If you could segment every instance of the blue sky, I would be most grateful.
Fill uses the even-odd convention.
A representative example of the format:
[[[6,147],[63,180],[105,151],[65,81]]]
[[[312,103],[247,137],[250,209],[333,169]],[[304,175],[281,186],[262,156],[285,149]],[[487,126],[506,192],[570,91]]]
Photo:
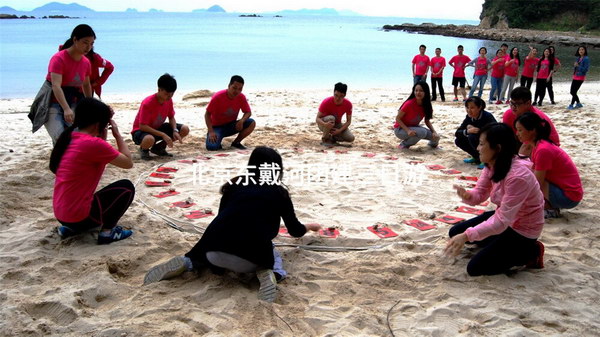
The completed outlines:
[[[317,9],[325,7],[340,10],[350,10],[364,15],[447,19],[478,20],[484,0],[464,0],[458,1],[442,0],[414,1],[380,0],[359,1],[347,0],[297,0],[293,1],[287,0],[256,0],[250,1],[228,0],[200,0],[196,1],[182,0],[147,0],[143,1],[125,0],[105,0],[101,1],[83,0],[57,1],[59,2],[68,3],[75,2],[98,11],[123,11],[128,8],[135,8],[141,11],[146,11],[151,8],[173,12],[186,12],[196,9],[208,8],[213,5],[218,4],[229,12],[258,12],[276,11],[287,9]],[[48,0],[0,0],[0,6],[9,6],[17,10],[28,11],[52,1]]]

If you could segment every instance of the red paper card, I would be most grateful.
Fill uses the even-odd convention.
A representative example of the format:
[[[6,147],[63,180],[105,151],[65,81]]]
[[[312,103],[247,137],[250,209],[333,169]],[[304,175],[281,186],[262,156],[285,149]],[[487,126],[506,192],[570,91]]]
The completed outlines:
[[[422,164],[423,162],[424,161],[420,161],[412,160],[414,161],[409,161],[408,164],[413,165]]]
[[[408,225],[418,229],[422,231],[428,230],[436,228],[436,226],[432,225],[420,220],[416,219],[411,219],[413,220],[405,220],[404,223]]]
[[[236,151],[238,154],[244,154],[242,155],[250,154],[250,151],[246,150],[240,150]]]
[[[361,156],[364,157],[366,157],[371,158],[376,156],[376,153],[365,153]]]
[[[164,173],[163,173],[154,172],[150,174],[150,177],[152,177],[164,179],[174,179],[174,176],[170,174]]]
[[[484,213],[485,211],[483,210],[471,207],[464,206],[460,206],[456,208],[456,211],[471,214],[480,215]]]
[[[455,174],[459,174],[463,172],[453,169],[449,169],[447,170],[442,170],[441,172],[445,174],[451,175]]]
[[[172,203],[170,207],[188,208],[193,206],[197,204],[193,203],[192,203],[184,201],[179,201],[181,202],[176,202]]]
[[[146,186],[153,187],[161,187],[168,186],[172,183],[169,182],[159,181],[146,181],[145,184]]]
[[[478,181],[478,177],[470,176],[459,176],[458,179],[468,181],[472,181],[476,182]]]
[[[443,215],[435,219],[434,220],[442,222],[449,224],[455,224],[465,220],[464,218],[461,218],[445,214],[447,215]]]
[[[197,160],[193,159],[195,160],[180,160],[178,161],[179,163],[192,164],[197,162]]]
[[[371,226],[367,227],[367,229],[376,235],[381,238],[386,238],[395,237],[398,235],[397,234],[387,227],[379,225],[373,225],[375,226]]]
[[[172,191],[168,190],[170,191],[164,191],[152,196],[159,198],[163,198],[180,194],[181,193],[176,191]]]
[[[435,165],[427,165],[426,167],[431,170],[441,170],[445,169],[445,167],[441,165],[433,164]]]
[[[348,150],[336,150],[335,153],[338,154],[347,154],[348,152]]]
[[[205,156],[201,156],[203,155],[196,157],[196,159],[206,161],[211,159],[211,157]]]
[[[327,228],[319,230],[319,235],[326,238],[337,238],[339,234],[339,230],[335,228]]]
[[[279,231],[279,235],[282,236],[287,237],[291,237],[291,236],[288,232],[287,228],[283,227],[280,227]]]
[[[400,158],[393,156],[386,156],[385,159],[388,160],[397,160]]]
[[[215,215],[212,213],[205,213],[204,211],[196,210],[197,211],[193,211],[185,213],[184,216],[189,219],[198,219]]]
[[[226,157],[230,155],[226,153],[220,153],[215,155],[215,156],[222,157]]]
[[[170,173],[174,173],[178,171],[178,169],[176,168],[162,166],[157,169],[157,172]]]

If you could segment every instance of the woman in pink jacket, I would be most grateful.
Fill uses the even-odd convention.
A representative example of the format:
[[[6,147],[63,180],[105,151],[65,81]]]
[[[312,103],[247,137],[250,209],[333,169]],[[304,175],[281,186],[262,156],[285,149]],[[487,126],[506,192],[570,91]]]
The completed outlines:
[[[454,186],[463,202],[472,205],[477,205],[490,197],[491,202],[497,205],[497,209],[453,226],[449,232],[450,238],[445,249],[445,254],[455,256],[461,251],[465,243],[474,243],[484,247],[471,260],[466,268],[470,276],[491,275],[504,273],[516,266],[527,266],[533,268],[543,268],[543,260],[544,246],[538,239],[542,231],[544,222],[544,199],[535,176],[531,169],[531,162],[518,157],[515,137],[511,127],[502,123],[492,123],[482,128],[478,149],[481,161],[485,166],[475,188],[468,191],[459,186]]]

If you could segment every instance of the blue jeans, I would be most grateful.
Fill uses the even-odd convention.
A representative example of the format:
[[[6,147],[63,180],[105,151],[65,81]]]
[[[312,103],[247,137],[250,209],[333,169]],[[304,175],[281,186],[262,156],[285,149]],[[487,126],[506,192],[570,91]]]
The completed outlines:
[[[559,209],[569,209],[573,208],[579,204],[579,201],[573,201],[567,197],[562,189],[555,185],[549,182],[549,197],[552,207]]]
[[[501,96],[501,91],[502,87],[503,79],[502,77],[498,78],[492,76],[491,79],[491,86],[492,86],[489,98],[490,103],[497,99],[500,100]]]
[[[222,149],[221,143],[223,138],[231,136],[239,133],[240,131],[236,130],[236,126],[237,120],[232,122],[218,126],[213,126],[213,130],[217,136],[217,140],[214,143],[209,141],[209,135],[207,132],[206,142],[206,146],[207,150],[211,151],[218,150]],[[249,118],[244,122],[242,130],[248,128],[255,121],[251,118]]]
[[[414,78],[414,84],[418,83],[420,81],[424,81],[424,76],[422,75],[415,75]]]
[[[473,78],[473,84],[471,89],[469,93],[469,97],[472,97],[477,86],[480,84],[478,97],[482,97],[483,89],[487,79],[487,74],[485,75],[475,75]]]
[[[62,132],[71,125],[65,121],[64,116],[64,112],[62,108],[58,103],[53,103],[55,104],[51,104],[48,114],[48,121],[44,125],[53,142],[53,145],[55,145]],[[75,104],[71,105],[73,111],[75,107]]]

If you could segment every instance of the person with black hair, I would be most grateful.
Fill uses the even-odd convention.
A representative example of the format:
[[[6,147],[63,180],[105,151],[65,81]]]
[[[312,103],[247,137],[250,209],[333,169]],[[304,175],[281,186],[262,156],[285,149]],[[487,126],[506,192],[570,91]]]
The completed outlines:
[[[150,152],[162,157],[172,157],[172,155],[166,151],[166,147],[173,147],[175,141],[183,142],[183,138],[189,134],[189,127],[176,122],[172,98],[177,88],[177,83],[175,79],[172,75],[165,73],[157,80],[158,92],[145,98],[142,102],[134,121],[131,133],[134,143],[140,146],[139,152],[141,160],[151,160]]]
[[[483,91],[488,75],[489,70],[491,67],[491,61],[486,57],[487,53],[487,49],[484,47],[479,48],[479,56],[467,63],[467,66],[471,66],[475,67],[472,86],[468,96],[473,97],[476,89],[479,85],[478,97],[482,97]]]
[[[590,61],[587,55],[587,48],[584,46],[579,46],[575,54],[576,59],[574,65],[574,71],[571,84],[570,93],[572,96],[571,104],[567,108],[570,110],[583,107],[581,103],[577,94],[578,91],[585,80],[590,65]]]
[[[442,102],[445,102],[445,95],[443,87],[443,72],[446,65],[446,59],[441,56],[441,48],[435,48],[435,57],[432,57],[430,62],[432,90],[432,101],[436,101],[437,97],[436,90],[436,85],[439,89],[440,96]]]
[[[349,129],[352,119],[352,103],[346,98],[347,88],[346,84],[339,82],[334,85],[333,96],[324,99],[320,105],[316,120],[317,125],[320,131],[322,131],[321,144],[327,146],[331,146],[335,145],[337,141],[352,142],[356,139]],[[346,121],[342,124],[342,117],[346,114]]]
[[[451,58],[448,64],[454,68],[452,83],[454,89],[454,93],[455,97],[453,101],[458,102],[458,88],[460,85],[460,91],[463,97],[463,101],[467,100],[465,86],[466,83],[465,68],[471,60],[469,57],[463,54],[464,48],[461,44],[457,48],[458,54]]]
[[[238,75],[231,76],[231,78],[227,89],[216,92],[212,97],[207,107],[204,117],[206,125],[208,130],[206,138],[206,149],[210,151],[222,150],[222,139],[231,136],[238,134],[231,144],[231,147],[243,150],[247,148],[240,142],[252,133],[256,125],[255,121],[251,117],[252,113],[246,97],[242,92],[244,85],[244,79]],[[237,119],[241,109],[243,115],[241,119]]]
[[[553,60],[554,65],[552,74],[557,73],[561,67],[561,63],[559,59],[559,58],[556,57],[555,52],[555,47],[553,46],[549,46],[548,48],[550,52],[550,56]],[[547,88],[549,99],[550,97],[551,104],[556,104],[554,99],[553,82],[553,76],[550,76],[547,81],[546,84],[546,90]]]
[[[420,81],[426,81],[427,77],[427,73],[430,65],[430,58],[425,54],[426,50],[426,45],[419,45],[419,54],[413,57],[412,64],[412,69],[413,79],[415,84]]]
[[[396,137],[402,140],[399,146],[400,149],[407,149],[411,146],[416,144],[419,140],[424,139],[430,140],[428,145],[433,148],[437,148],[440,138],[431,123],[433,112],[431,101],[430,90],[428,84],[424,80],[416,83],[413,87],[410,95],[407,99],[401,106],[398,111],[393,128]],[[420,123],[424,118],[427,128],[421,126]]]
[[[560,209],[571,209],[578,205],[583,197],[583,186],[577,168],[568,154],[550,140],[550,125],[538,115],[533,113],[525,113],[515,120],[515,126],[519,140],[524,143],[531,143],[533,147],[531,157],[534,172],[545,198],[545,218],[554,218],[560,216]]]
[[[537,56],[537,49],[529,45],[530,50],[528,54],[525,58],[523,64],[523,68],[520,81],[520,85],[530,90],[532,85],[534,76],[539,60]]]
[[[505,63],[505,74],[500,95],[499,101],[503,104],[507,92],[507,88],[509,94],[513,89],[518,77],[520,62],[521,64],[518,47],[513,47],[511,50],[507,60]],[[505,104],[509,104],[510,100],[506,100]]]
[[[276,282],[285,278],[287,274],[283,268],[281,257],[274,248],[272,241],[278,234],[282,218],[289,234],[295,237],[302,237],[308,230],[317,231],[321,228],[318,224],[301,224],[296,217],[293,205],[288,191],[282,183],[284,170],[280,154],[274,149],[261,146],[254,149],[249,158],[246,174],[235,177],[221,187],[221,199],[218,214],[208,226],[199,241],[185,256],[177,256],[150,269],[144,279],[144,285],[178,276],[184,272],[209,268],[214,272],[220,274],[227,270],[239,273],[256,273],[260,285],[258,293],[259,299],[272,303],[276,297]]]
[[[546,48],[543,53],[542,57],[538,60],[537,71],[536,88],[535,93],[534,100],[532,104],[542,106],[542,103],[545,96],[547,86],[552,77],[554,70],[554,57],[551,53],[549,48]]]
[[[94,192],[108,163],[127,170],[133,166],[131,154],[120,133],[116,124],[112,118],[112,110],[105,103],[93,98],[85,98],[80,101],[75,109],[75,122],[62,133],[53,149],[51,154],[49,168],[56,176],[53,197],[53,206],[55,217],[62,225],[57,228],[60,237],[65,238],[99,227],[98,244],[107,244],[130,237],[133,232],[116,225],[129,207],[134,198],[135,188],[130,180],[120,180]],[[116,141],[118,149],[113,148],[106,140],[109,127]]]
[[[477,148],[479,144],[479,138],[481,130],[485,125],[496,122],[495,117],[489,112],[485,110],[486,105],[484,100],[476,96],[472,96],[464,103],[467,114],[464,120],[455,133],[455,144],[461,149],[471,155],[471,157],[463,160],[466,163],[478,165],[478,169],[483,169],[485,165],[480,162],[479,155]]]
[[[94,47],[85,55],[89,60],[91,64],[90,84],[94,93],[101,99],[102,85],[106,82],[109,76],[113,73],[114,69],[114,65],[108,60],[104,58],[99,54],[94,51]],[[104,68],[100,75],[100,68]]]
[[[455,225],[449,231],[450,238],[444,250],[445,255],[455,256],[459,254],[465,243],[473,243],[483,247],[468,263],[467,271],[470,276],[491,275],[509,272],[512,267],[525,266],[532,268],[543,268],[544,245],[538,239],[543,229],[544,221],[544,199],[538,183],[531,169],[531,162],[517,156],[517,143],[512,128],[502,123],[487,124],[481,131],[480,140],[478,149],[481,160],[486,166],[483,170],[474,189],[468,191],[459,185],[454,186],[463,203],[477,205],[489,198],[497,207],[496,211],[491,211]]]

